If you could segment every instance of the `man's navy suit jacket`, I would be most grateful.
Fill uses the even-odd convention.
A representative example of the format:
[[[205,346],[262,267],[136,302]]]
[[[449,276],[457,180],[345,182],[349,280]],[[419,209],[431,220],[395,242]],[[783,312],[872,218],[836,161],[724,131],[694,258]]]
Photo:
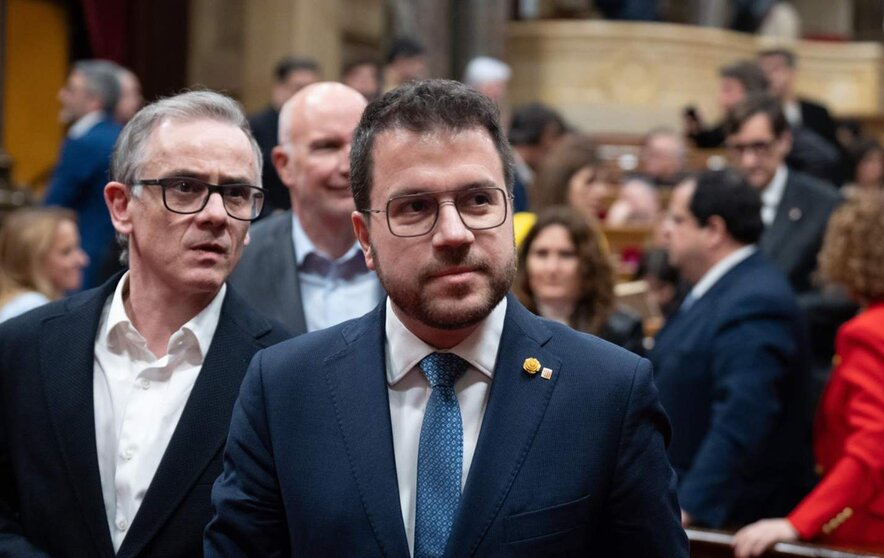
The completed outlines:
[[[803,494],[810,464],[810,414],[808,410],[809,368],[802,321],[795,298],[784,276],[758,253],[754,253],[728,272],[688,309],[677,312],[662,329],[649,356],[653,363],[662,404],[672,420],[673,436],[669,451],[672,463],[679,476],[679,500],[683,508],[701,525],[717,527],[748,522],[763,517],[784,516]]]
[[[0,325],[0,555],[22,557],[91,557],[110,558],[114,555],[101,488],[97,456],[93,403],[94,343],[102,309],[119,279],[119,275],[101,287],[37,309]],[[125,557],[189,558],[201,555],[203,530],[211,516],[210,489],[221,470],[222,451],[240,382],[255,351],[289,337],[250,309],[231,289],[227,291],[215,335],[181,418],[136,516],[116,556]]]
[[[670,425],[657,399],[649,362],[607,342],[533,316],[510,295],[493,381],[476,449],[445,556],[540,556],[569,555],[687,557],[687,539],[680,525],[674,475],[665,454]],[[212,492],[215,515],[206,533],[206,556],[409,556],[409,551],[401,512],[385,371],[385,306],[382,302],[375,312],[326,330],[307,334],[255,355],[234,411],[224,462],[225,469]],[[531,356],[553,371],[550,379],[524,372],[523,361]]]
[[[70,208],[77,213],[82,247],[91,260],[84,271],[83,288],[87,289],[99,285],[100,272],[110,254],[115,235],[103,194],[104,188],[109,179],[108,172],[112,150],[121,129],[112,119],[106,116],[81,137],[65,139],[57,165],[44,204]]]

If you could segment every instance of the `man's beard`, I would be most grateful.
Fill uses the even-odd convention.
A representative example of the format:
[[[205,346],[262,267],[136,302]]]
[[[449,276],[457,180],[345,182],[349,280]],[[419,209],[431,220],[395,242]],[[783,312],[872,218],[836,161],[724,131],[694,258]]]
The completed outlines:
[[[379,280],[393,303],[407,315],[423,324],[436,329],[457,330],[471,326],[485,319],[510,290],[516,271],[516,260],[514,251],[508,263],[500,269],[493,269],[486,261],[472,261],[469,256],[469,247],[441,252],[441,258],[432,268],[426,269],[419,274],[415,283],[406,285],[404,281],[396,281],[386,274],[373,246],[370,247]],[[435,300],[425,291],[424,286],[437,272],[443,269],[458,266],[466,266],[488,279],[487,290],[479,303],[465,309],[454,310],[442,301]],[[474,293],[475,287],[468,285],[459,285],[449,289],[447,298],[455,297],[461,299]]]

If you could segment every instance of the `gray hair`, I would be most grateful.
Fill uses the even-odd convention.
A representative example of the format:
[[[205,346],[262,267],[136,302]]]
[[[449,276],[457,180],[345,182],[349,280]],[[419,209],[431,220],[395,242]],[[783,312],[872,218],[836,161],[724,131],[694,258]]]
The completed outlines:
[[[103,111],[112,114],[119,100],[121,93],[120,83],[117,76],[120,66],[108,60],[81,60],[72,67],[72,73],[79,73],[84,77],[86,90],[89,94],[100,98]]]
[[[140,188],[132,185],[140,176],[146,153],[147,142],[154,129],[163,122],[170,121],[186,123],[201,120],[210,120],[232,125],[240,129],[248,139],[254,155],[254,167],[255,185],[261,187],[261,172],[263,161],[262,153],[254,137],[241,105],[232,98],[213,91],[202,90],[187,92],[161,99],[141,109],[125,126],[117,139],[111,159],[110,174],[111,180],[127,185],[135,198],[140,194]],[[120,259],[124,265],[128,260],[128,236],[118,234],[118,240],[123,250]]]

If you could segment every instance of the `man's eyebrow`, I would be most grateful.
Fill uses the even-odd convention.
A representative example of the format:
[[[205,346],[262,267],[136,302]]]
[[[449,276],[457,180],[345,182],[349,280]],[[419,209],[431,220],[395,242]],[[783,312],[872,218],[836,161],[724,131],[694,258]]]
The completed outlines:
[[[466,184],[454,189],[439,192],[429,190],[425,188],[416,186],[405,187],[400,190],[390,194],[389,198],[410,195],[418,195],[422,194],[433,195],[440,193],[454,193],[465,192],[471,190],[489,188],[497,188],[506,189],[491,180],[481,180]]]
[[[210,183],[205,174],[186,169],[175,169],[162,174],[161,178],[169,178],[173,177],[190,178],[196,179],[205,182]],[[232,184],[243,184],[254,185],[254,181],[249,177],[240,175],[226,176],[227,175],[221,177],[219,185]]]

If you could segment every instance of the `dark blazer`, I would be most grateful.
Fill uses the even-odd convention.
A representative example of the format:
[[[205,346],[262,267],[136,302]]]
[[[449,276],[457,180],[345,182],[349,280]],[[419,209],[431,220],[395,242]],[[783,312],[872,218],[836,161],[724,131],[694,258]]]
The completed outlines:
[[[670,427],[657,399],[649,362],[608,343],[532,315],[510,295],[494,376],[475,453],[445,556],[537,556],[570,555],[687,557],[687,543],[679,522],[673,473],[664,454]],[[215,516],[206,531],[206,556],[409,556],[400,506],[385,369],[384,303],[360,319],[302,336],[258,354],[252,362],[235,409],[225,456],[225,471],[213,490]],[[554,371],[550,380],[523,372],[523,361],[532,356]]]
[[[673,439],[668,452],[679,478],[679,502],[698,524],[714,527],[742,524],[763,517],[782,516],[803,496],[811,466],[810,417],[807,407],[806,343],[796,300],[783,276],[757,252],[730,270],[688,309],[673,314],[659,334],[649,357],[653,361],[662,404],[672,419]]]
[[[816,133],[832,145],[836,147],[839,145],[836,134],[836,125],[827,108],[823,105],[807,99],[802,98],[798,100],[799,108],[801,115],[802,125]]]
[[[119,275],[101,287],[40,308],[0,325],[0,532],[0,556],[109,557],[114,555],[100,484],[93,407],[94,343],[102,309],[119,279]],[[172,438],[140,508],[116,557],[192,557],[201,555],[203,528],[211,517],[210,488],[221,469],[221,455],[233,405],[249,360],[256,351],[289,337],[252,311],[231,289],[227,291],[217,329],[201,371]]]
[[[786,275],[794,291],[799,294],[808,291],[812,288],[812,274],[817,268],[817,256],[821,248],[824,234],[830,215],[841,201],[840,194],[833,186],[809,176],[789,169],[785,189],[774,220],[764,233],[760,243],[761,252]]]
[[[82,248],[89,257],[89,263],[84,270],[83,290],[99,285],[100,272],[114,243],[115,233],[103,196],[104,187],[109,179],[108,171],[113,146],[122,128],[107,116],[79,138],[69,138],[64,141],[56,168],[45,199],[45,204],[66,207],[74,210],[77,214]]]
[[[292,212],[282,212],[259,222],[252,227],[250,234],[251,239],[249,244],[244,250],[240,261],[230,278],[230,282],[250,305],[264,315],[283,324],[295,336],[305,333],[307,329],[295,256],[295,250],[292,232]],[[385,292],[378,287],[378,299],[382,298]]]
[[[267,215],[275,209],[291,210],[291,202],[288,189],[282,182],[276,170],[272,160],[272,150],[278,143],[278,131],[279,111],[269,104],[265,109],[249,117],[249,123],[253,134],[261,150],[263,156],[262,183],[266,191],[265,207],[261,215]]]

